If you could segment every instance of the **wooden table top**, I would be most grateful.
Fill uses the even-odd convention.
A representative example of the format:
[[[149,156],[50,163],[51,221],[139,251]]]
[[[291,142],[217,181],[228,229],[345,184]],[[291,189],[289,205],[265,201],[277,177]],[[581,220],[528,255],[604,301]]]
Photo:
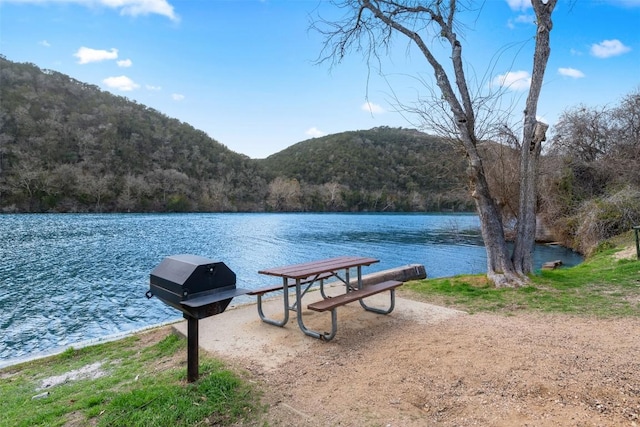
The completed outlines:
[[[319,260],[298,264],[272,268],[258,271],[258,273],[268,275],[288,278],[293,279],[303,279],[315,275],[327,272],[336,272],[334,271],[360,266],[367,266],[371,264],[379,262],[379,260],[374,258],[353,256],[344,256],[341,257]]]

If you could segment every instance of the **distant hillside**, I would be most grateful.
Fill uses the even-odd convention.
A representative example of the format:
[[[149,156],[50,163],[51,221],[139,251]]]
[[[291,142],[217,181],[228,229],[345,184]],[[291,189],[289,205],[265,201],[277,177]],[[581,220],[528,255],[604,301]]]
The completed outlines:
[[[381,127],[369,130],[353,131],[330,135],[301,142],[261,161],[265,168],[275,176],[282,176],[315,186],[333,184],[341,187],[349,205],[353,208],[354,204],[361,210],[380,210],[381,204],[393,210],[472,210],[473,206],[466,190],[463,175],[465,166],[463,158],[455,153],[451,145],[442,139],[409,129]]]
[[[0,57],[0,207],[22,211],[128,211],[205,210],[245,210],[261,206],[265,196],[266,183],[257,163],[232,151],[193,127],[145,106],[114,95],[55,71],[42,70],[32,64],[17,64]]]
[[[464,166],[446,142],[413,130],[384,128],[342,133],[301,142],[266,159],[254,160],[234,152],[195,128],[138,103],[114,95],[55,71],[43,70],[32,64],[13,63],[0,55],[0,212],[245,211],[390,211],[471,210],[472,206],[460,177]]]

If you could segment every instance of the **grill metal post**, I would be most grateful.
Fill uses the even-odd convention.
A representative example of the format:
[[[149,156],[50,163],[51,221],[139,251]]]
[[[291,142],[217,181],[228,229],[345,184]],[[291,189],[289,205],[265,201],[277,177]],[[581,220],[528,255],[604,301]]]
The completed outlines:
[[[198,319],[191,316],[186,316],[188,325],[187,350],[187,380],[189,383],[197,381],[199,374],[199,342],[198,323]]]

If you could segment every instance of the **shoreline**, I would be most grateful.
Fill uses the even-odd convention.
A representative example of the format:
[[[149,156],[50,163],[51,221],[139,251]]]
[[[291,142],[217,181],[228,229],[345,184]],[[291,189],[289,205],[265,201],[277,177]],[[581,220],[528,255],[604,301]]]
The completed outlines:
[[[95,338],[67,345],[63,347],[58,347],[54,348],[49,351],[41,352],[23,357],[13,358],[5,360],[0,360],[0,370],[13,366],[58,355],[70,348],[78,349],[100,344],[115,341],[153,329],[171,325],[181,322],[184,319],[176,319],[135,329],[130,331],[122,332],[102,337]]]
[[[98,337],[74,343],[61,347],[57,347],[45,352],[41,352],[23,357],[13,358],[5,360],[0,360],[0,370],[23,363],[46,358],[58,355],[62,353],[69,348],[79,349],[108,342],[116,341],[134,335],[154,329],[172,325],[182,322],[184,318],[177,317],[176,319],[158,323],[123,332],[109,335],[102,337]],[[239,302],[230,304],[227,310],[232,310],[244,306],[251,305],[255,305],[255,301]]]

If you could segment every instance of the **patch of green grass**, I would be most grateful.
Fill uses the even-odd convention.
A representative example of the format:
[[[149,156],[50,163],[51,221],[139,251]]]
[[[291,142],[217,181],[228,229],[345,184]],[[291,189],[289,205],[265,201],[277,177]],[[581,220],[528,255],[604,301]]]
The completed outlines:
[[[0,426],[58,426],[69,425],[126,426],[156,426],[229,425],[251,419],[263,410],[259,405],[258,391],[237,374],[225,368],[220,361],[201,356],[199,365],[200,379],[194,383],[186,384],[186,366],[175,353],[186,352],[186,340],[171,333],[157,343],[141,344],[139,336],[79,349],[69,349],[57,356],[10,367],[0,371],[0,394],[4,407],[0,414]],[[67,381],[41,390],[44,380],[76,370],[95,366],[99,376]],[[48,396],[32,399],[36,395],[47,392]]]
[[[507,288],[496,288],[482,275],[420,280],[407,283],[404,287],[428,301],[461,309],[470,312],[499,312],[507,314],[519,311],[530,311],[590,315],[601,317],[640,316],[640,261],[627,259],[617,260],[614,255],[621,249],[606,248],[578,266],[553,270],[544,270],[531,277],[531,285],[517,289]]]
[[[447,278],[421,280],[408,283],[403,287],[417,293],[423,298],[438,304],[462,309],[469,312],[486,311],[498,311],[515,302],[511,289],[496,289],[488,281],[484,275],[472,275],[468,276],[458,276]]]

